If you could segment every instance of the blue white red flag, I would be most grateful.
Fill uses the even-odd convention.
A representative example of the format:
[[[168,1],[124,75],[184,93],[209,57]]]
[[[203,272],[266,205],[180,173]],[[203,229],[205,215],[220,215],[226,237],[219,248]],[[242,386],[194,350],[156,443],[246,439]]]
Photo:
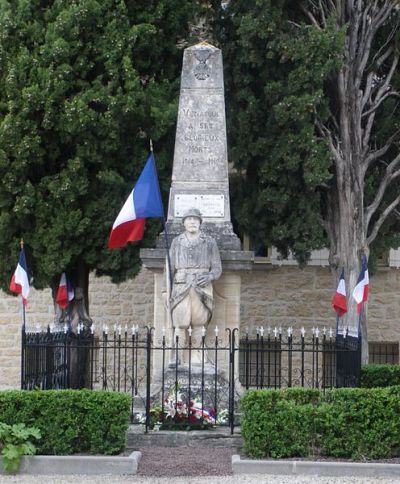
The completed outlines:
[[[339,317],[343,316],[347,311],[347,306],[346,291],[344,275],[344,269],[342,269],[341,275],[339,281],[336,291],[332,299],[332,305],[338,316]]]
[[[21,295],[23,304],[26,305],[30,289],[29,282],[27,266],[26,262],[25,253],[23,248],[21,248],[19,259],[16,269],[11,279],[9,289],[13,292]]]
[[[150,153],[147,162],[132,191],[121,210],[113,225],[108,242],[108,248],[115,248],[124,247],[129,242],[143,239],[145,219],[151,217],[163,217],[164,213],[156,170],[153,153]]]
[[[369,282],[369,278],[367,262],[367,258],[364,254],[362,257],[362,265],[360,274],[356,285],[353,292],[353,297],[357,304],[357,313],[360,314],[362,309],[363,304],[368,300]]]
[[[74,297],[74,291],[70,282],[67,278],[65,273],[62,273],[59,285],[56,296],[56,302],[62,309],[66,309],[69,303]]]

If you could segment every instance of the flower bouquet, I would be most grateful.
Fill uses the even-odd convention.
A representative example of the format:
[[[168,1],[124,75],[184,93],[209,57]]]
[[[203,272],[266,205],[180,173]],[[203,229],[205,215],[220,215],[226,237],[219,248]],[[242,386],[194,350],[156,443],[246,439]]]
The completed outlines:
[[[153,406],[150,411],[151,428],[163,430],[202,430],[210,428],[219,423],[225,423],[228,412],[224,410],[217,416],[214,410],[203,406],[199,398],[193,398],[188,404],[179,390],[170,392],[164,400],[164,404]]]

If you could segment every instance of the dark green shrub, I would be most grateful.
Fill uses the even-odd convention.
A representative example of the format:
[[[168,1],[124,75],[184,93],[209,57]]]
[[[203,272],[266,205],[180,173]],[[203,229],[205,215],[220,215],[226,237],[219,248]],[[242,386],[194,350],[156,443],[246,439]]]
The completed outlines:
[[[322,398],[327,402],[320,407],[324,412],[324,420],[321,432],[321,454],[338,457],[350,457],[356,459],[373,459],[400,456],[400,387],[377,389],[339,389],[328,393]]]
[[[316,456],[320,455],[361,459],[386,458],[400,456],[400,386],[386,388],[364,389],[356,388],[336,389],[324,393],[314,390],[293,389],[278,391],[267,390],[251,391],[244,395],[241,405],[243,413],[241,420],[245,453],[253,457],[288,457],[312,455]]]
[[[298,387],[294,388],[288,388],[283,391],[278,391],[283,399],[292,401],[298,404],[317,404],[320,400],[321,392],[317,389],[310,389]]]
[[[315,399],[316,395],[314,391],[302,391],[297,389],[288,391],[268,390],[250,391],[242,398],[241,405],[242,412],[241,425],[241,430],[244,440],[244,449],[245,453],[254,457],[271,457],[275,458],[310,455],[315,440],[312,430],[313,426],[314,406],[308,402]]]
[[[126,446],[126,433],[129,421],[129,415],[131,399],[129,395],[123,393],[83,390],[50,390],[48,391],[8,391],[0,392],[0,421],[10,425],[17,423],[23,423],[30,427],[34,426],[39,429],[42,437],[37,447],[37,454],[61,454],[66,455],[82,452],[106,454],[117,454]]]
[[[400,365],[386,365],[370,364],[368,365],[364,365],[361,370],[361,387],[369,388],[378,387],[384,387],[396,385],[400,385]]]

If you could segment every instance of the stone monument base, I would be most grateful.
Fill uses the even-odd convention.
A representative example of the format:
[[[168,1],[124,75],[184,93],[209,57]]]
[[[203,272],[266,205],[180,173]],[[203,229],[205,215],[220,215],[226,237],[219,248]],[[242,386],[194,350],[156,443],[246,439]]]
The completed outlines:
[[[240,306],[241,284],[241,272],[245,270],[251,270],[254,256],[253,252],[220,250],[223,270],[222,276],[214,284],[214,309],[212,318],[207,328],[205,343],[206,347],[205,364],[215,365],[215,336],[217,327],[218,341],[218,355],[217,368],[228,375],[229,369],[229,333],[236,328],[240,328]],[[154,333],[154,344],[156,348],[161,348],[162,334],[166,334],[167,347],[173,347],[173,331],[168,320],[168,316],[162,292],[166,285],[164,268],[166,251],[161,249],[140,249],[141,258],[145,266],[154,273],[154,317],[153,321]],[[163,369],[162,351],[153,351],[153,356],[151,364],[153,382],[160,382]],[[235,375],[238,375],[238,361],[236,361]],[[188,363],[184,356],[182,363]]]
[[[179,365],[176,367],[171,363],[164,372],[164,379],[162,377],[151,386],[151,399],[155,404],[160,403],[164,400],[164,404],[174,406],[175,402],[181,403],[187,406],[191,402],[196,402],[196,406],[213,415],[228,411],[229,407],[229,378],[224,370],[216,370],[214,366],[209,364],[202,366],[195,365],[188,367],[188,365]]]

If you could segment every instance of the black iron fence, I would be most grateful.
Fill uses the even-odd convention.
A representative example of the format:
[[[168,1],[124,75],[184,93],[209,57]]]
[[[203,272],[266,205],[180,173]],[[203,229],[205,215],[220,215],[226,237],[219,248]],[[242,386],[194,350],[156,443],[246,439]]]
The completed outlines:
[[[180,337],[179,333],[157,335],[153,328],[123,328],[115,326],[111,331],[105,326],[99,335],[92,328],[84,330],[81,326],[76,334],[68,330],[22,331],[21,389],[51,389],[84,388],[129,392],[132,397],[131,422],[145,424],[147,430],[155,426],[170,428],[181,425],[199,427],[217,424],[228,424],[233,432],[237,402],[240,396],[246,389],[279,388],[298,386],[324,389],[339,386],[358,386],[360,372],[360,343],[344,336],[336,341],[332,332],[313,330],[308,336],[303,329],[296,335],[292,329],[258,329],[256,334],[240,334],[237,329],[227,329],[224,335],[216,329],[212,333],[204,331],[196,340],[191,334]]]

